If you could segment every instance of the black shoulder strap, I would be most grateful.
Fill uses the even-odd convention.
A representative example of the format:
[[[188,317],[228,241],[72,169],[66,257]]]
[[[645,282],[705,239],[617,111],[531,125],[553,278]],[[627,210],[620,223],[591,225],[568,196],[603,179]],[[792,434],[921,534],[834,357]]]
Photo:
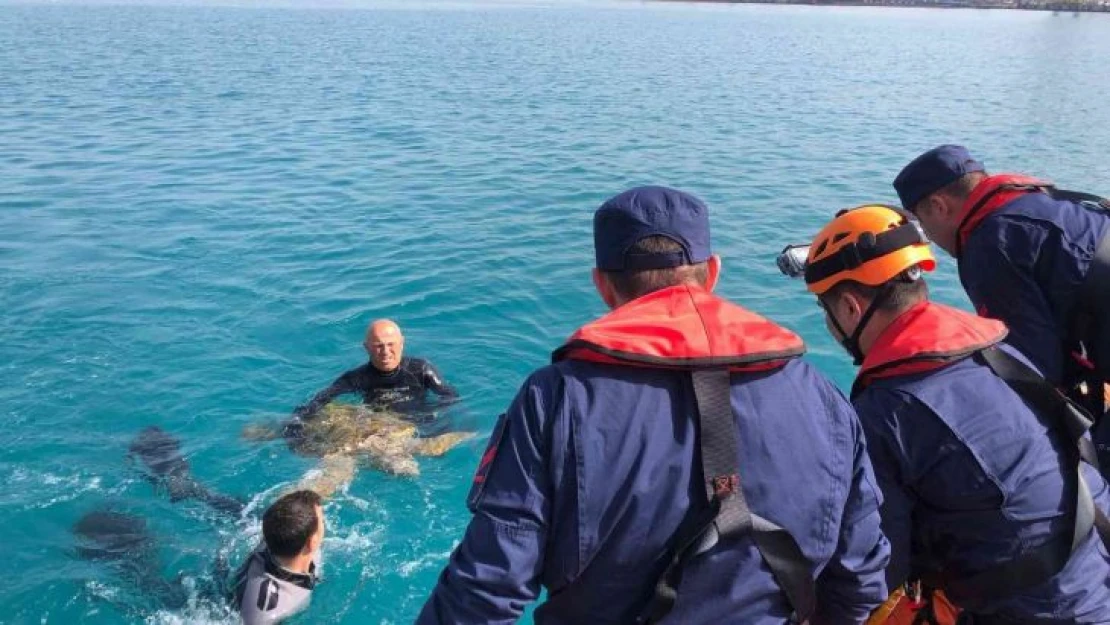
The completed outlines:
[[[1026,401],[1033,405],[1041,416],[1047,415],[1055,418],[1054,429],[1066,437],[1064,442],[1075,444],[1065,446],[1065,452],[1075,454],[1076,464],[1082,461],[1101,471],[1097,452],[1087,433],[1093,423],[1090,415],[1057,389],[1037,372],[1021,361],[996,346],[981,352],[981,356],[995,374],[1005,381]],[[1094,506],[1094,524],[1104,545],[1110,550],[1110,521],[1103,510]],[[1080,491],[1090,492],[1084,483]]]
[[[968,577],[945,580],[943,573],[937,581],[956,604],[965,598],[1007,596],[1017,591],[1045,582],[1064,568],[1073,553],[1089,535],[1092,526],[1096,527],[1104,544],[1110,546],[1110,521],[1095,504],[1080,469],[1082,460],[1099,467],[1093,443],[1084,436],[1092,423],[1087,416],[1034,370],[996,346],[976,353],[975,358],[987,366],[1031,406],[1039,417],[1045,420],[1050,429],[1062,437],[1070,466],[1076,466],[1075,479],[1067,479],[1065,483],[1072,495],[1068,495],[1075,503],[1069,514],[1074,531],[1058,534],[1043,545],[1024,554],[1017,559]]]
[[[674,606],[682,569],[688,561],[723,539],[750,536],[793,608],[796,622],[805,622],[816,609],[816,589],[809,562],[792,536],[784,529],[752,512],[746,501],[737,465],[739,454],[738,433],[731,407],[731,388],[730,375],[727,369],[692,371],[693,385],[697,406],[699,449],[709,509],[706,513],[689,518],[678,530],[671,560],[656,584],[653,597],[638,619],[637,623],[655,623],[665,617]]]
[[[1065,452],[1069,454],[1073,448],[1080,459],[1098,468],[1098,457],[1093,445],[1085,435],[1093,423],[1091,418],[1059,391],[1040,374],[1020,360],[997,347],[991,347],[978,353],[977,357],[1020,396],[1034,408],[1039,416],[1051,419],[1049,423],[1051,429],[1059,432],[1071,446],[1065,446]]]
[[[1110,212],[1110,199],[1094,194],[1082,192],[1060,189],[1053,187],[1047,187],[1045,190],[1053,199],[1070,202],[1087,204],[1099,210]]]

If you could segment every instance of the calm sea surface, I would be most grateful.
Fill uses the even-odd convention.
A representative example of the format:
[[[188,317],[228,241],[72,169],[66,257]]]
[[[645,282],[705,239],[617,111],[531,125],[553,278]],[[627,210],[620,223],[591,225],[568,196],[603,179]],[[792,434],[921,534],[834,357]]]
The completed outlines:
[[[853,374],[848,359],[824,333],[819,310],[798,283],[779,279],[773,256],[786,243],[807,240],[837,208],[869,201],[895,201],[889,182],[907,159],[938,142],[966,142],[992,169],[1033,171],[1071,187],[1110,193],[1110,15],[701,5],[561,5],[555,3],[287,8],[0,6],[0,418],[0,512],[7,577],[0,589],[3,623],[231,622],[226,610],[203,593],[214,557],[241,558],[258,539],[260,509],[316,464],[275,444],[244,441],[243,426],[283,416],[340,372],[363,361],[361,331],[373,317],[393,316],[407,332],[409,354],[430,357],[466,398],[447,418],[485,435],[520,383],[576,326],[603,312],[590,284],[592,211],[604,198],[634,184],[663,183],[694,191],[711,204],[715,246],[726,261],[720,292],[801,332],[810,344],[810,357],[845,387]],[[419,479],[395,479],[367,469],[327,506],[326,576],[303,623],[404,623],[413,620],[468,519],[463,500],[484,441],[480,438],[438,459],[424,460]],[[189,608],[168,610],[106,565],[77,559],[71,529],[81,514],[106,506],[143,517],[158,541],[159,574],[193,588]],[[125,462],[129,438],[152,423],[180,437],[195,474],[213,487],[252,502],[243,519],[223,519],[196,502],[170,503]],[[966,305],[947,258],[931,284],[943,301]]]

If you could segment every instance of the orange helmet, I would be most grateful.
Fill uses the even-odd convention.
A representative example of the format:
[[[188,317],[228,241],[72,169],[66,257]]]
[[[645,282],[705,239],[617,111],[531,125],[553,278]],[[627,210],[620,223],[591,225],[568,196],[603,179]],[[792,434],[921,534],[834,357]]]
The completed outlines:
[[[915,266],[929,272],[935,269],[935,259],[930,249],[929,240],[916,222],[900,209],[882,205],[866,205],[842,211],[818,233],[809,249],[804,275],[808,290],[820,296],[839,283],[848,280],[871,286],[882,285]]]

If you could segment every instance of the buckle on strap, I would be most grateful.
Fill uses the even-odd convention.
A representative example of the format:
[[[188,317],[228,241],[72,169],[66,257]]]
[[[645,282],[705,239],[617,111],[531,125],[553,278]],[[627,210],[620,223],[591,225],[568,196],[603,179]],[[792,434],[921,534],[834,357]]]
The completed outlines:
[[[712,478],[712,484],[714,495],[719,499],[725,499],[738,492],[740,483],[738,474],[723,476],[717,476]]]

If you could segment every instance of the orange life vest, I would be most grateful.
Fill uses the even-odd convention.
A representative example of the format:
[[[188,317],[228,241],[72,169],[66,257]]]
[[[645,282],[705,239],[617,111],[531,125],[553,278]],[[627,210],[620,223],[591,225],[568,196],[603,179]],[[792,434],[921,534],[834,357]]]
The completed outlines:
[[[876,379],[920,373],[938,369],[1001,342],[1008,333],[1006,326],[1001,322],[976,316],[944,305],[926,301],[907,310],[883,330],[866,356],[853,388],[854,395]]]
[[[964,246],[970,233],[989,215],[1011,201],[1025,194],[1039,192],[1052,186],[1051,182],[1027,176],[1014,174],[1000,174],[985,178],[974,189],[962,206],[957,236],[960,250]]]
[[[626,366],[681,369],[727,368],[734,371],[757,371],[773,369],[804,353],[804,343],[799,336],[700,287],[684,285],[659,290],[626,303],[576,331],[563,346],[553,353],[553,361],[572,359]]]

